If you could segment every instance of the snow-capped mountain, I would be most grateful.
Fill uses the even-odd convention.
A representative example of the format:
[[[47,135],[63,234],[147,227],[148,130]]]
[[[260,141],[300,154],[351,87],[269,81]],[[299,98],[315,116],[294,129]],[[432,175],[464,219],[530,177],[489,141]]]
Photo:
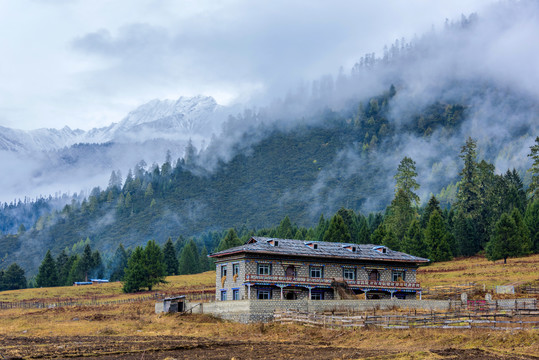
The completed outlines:
[[[211,133],[217,130],[221,121],[226,118],[226,108],[217,104],[213,97],[199,96],[192,97],[181,97],[176,100],[153,100],[132,111],[121,121],[102,128],[95,128],[88,131],[77,129],[73,130],[66,126],[61,129],[40,129],[28,131],[0,127],[0,150],[23,153],[32,153],[38,151],[53,151],[81,143],[99,144],[109,142],[121,143],[130,142],[142,142],[155,139],[182,140],[192,136],[210,137]]]

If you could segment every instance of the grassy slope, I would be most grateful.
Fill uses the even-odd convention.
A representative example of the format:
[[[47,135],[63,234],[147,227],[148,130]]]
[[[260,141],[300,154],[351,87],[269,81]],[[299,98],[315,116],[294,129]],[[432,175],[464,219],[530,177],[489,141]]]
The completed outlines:
[[[7,310],[0,311],[0,340],[5,336],[45,337],[58,336],[60,340],[64,336],[146,336],[167,335],[197,337],[214,340],[249,341],[254,344],[264,342],[265,346],[269,346],[267,342],[291,342],[319,346],[351,347],[367,350],[389,350],[403,354],[404,358],[437,358],[431,351],[442,349],[484,349],[492,354],[507,355],[525,354],[532,355],[539,353],[539,332],[535,330],[509,333],[501,331],[424,329],[396,330],[373,329],[368,331],[314,328],[295,325],[280,325],[238,324],[223,322],[210,316],[198,315],[155,315],[153,300],[141,303],[84,307],[72,307],[51,309]],[[483,258],[475,257],[437,264],[421,269],[418,275],[419,281],[428,286],[473,282],[491,285],[538,280],[539,255],[509,260],[507,265],[488,262]],[[24,299],[64,298],[93,296],[107,300],[132,296],[121,293],[121,283],[97,286],[51,288],[45,289],[30,289],[0,293],[0,301],[14,301]],[[210,288],[215,285],[215,271],[195,275],[168,277],[169,284],[159,286],[156,290],[177,293],[188,290]]]
[[[507,264],[503,264],[503,260],[493,262],[487,260],[481,256],[462,258],[447,262],[436,263],[430,266],[419,268],[417,276],[422,287],[427,287],[449,285],[457,285],[470,283],[483,284],[488,288],[498,285],[516,285],[539,282],[539,254],[518,258],[508,258]]]

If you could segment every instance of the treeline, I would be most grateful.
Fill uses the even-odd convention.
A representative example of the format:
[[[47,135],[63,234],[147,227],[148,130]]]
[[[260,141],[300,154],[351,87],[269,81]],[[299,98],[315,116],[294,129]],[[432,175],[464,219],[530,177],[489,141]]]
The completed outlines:
[[[463,166],[457,186],[457,200],[455,204],[442,208],[433,194],[425,206],[420,206],[420,200],[416,193],[420,186],[416,179],[417,175],[414,160],[405,156],[398,166],[395,176],[395,196],[384,213],[371,213],[366,216],[351,209],[340,208],[330,219],[321,215],[317,225],[313,227],[296,226],[287,215],[278,226],[260,229],[232,228],[225,232],[210,232],[198,238],[185,239],[182,235],[174,242],[169,238],[162,248],[152,239],[144,247],[138,246],[133,250],[126,250],[121,243],[111,258],[104,262],[99,252],[91,250],[89,238],[74,245],[71,250],[65,248],[54,260],[49,249],[42,262],[35,280],[35,287],[69,285],[76,281],[86,281],[91,277],[103,278],[104,274],[112,281],[124,281],[124,291],[130,292],[147,288],[164,281],[165,276],[196,273],[213,269],[213,263],[208,256],[207,243],[211,251],[219,251],[244,244],[251,236],[256,236],[338,242],[383,244],[394,250],[401,251],[436,261],[444,261],[456,256],[470,256],[484,251],[488,259],[495,260],[539,252],[539,136],[527,155],[532,158],[531,179],[527,194],[518,172],[514,169],[500,175],[494,173],[494,166],[484,160],[477,160],[475,140],[468,138],[460,153]],[[1,273],[0,283],[4,289],[25,287],[26,283],[23,270],[15,263]],[[82,254],[77,253],[83,247]]]
[[[35,279],[31,280],[31,286],[40,287],[69,286],[76,282],[86,282],[92,279],[106,279],[112,281],[124,281],[124,290],[128,292],[137,291],[145,287],[151,290],[152,286],[163,281],[165,276],[197,273],[213,269],[213,263],[208,257],[208,252],[205,246],[199,247],[193,238],[187,240],[180,236],[175,243],[169,238],[162,248],[153,240],[149,241],[145,247],[138,246],[134,249],[126,249],[121,243],[109,260],[103,261],[99,250],[92,251],[89,238],[84,242],[79,242],[73,246],[73,252],[84,243],[83,253],[68,255],[69,250],[65,249],[54,259],[49,249],[42,261]],[[11,274],[12,267],[21,268],[14,264],[5,272]],[[26,279],[24,285],[18,288],[26,288]]]

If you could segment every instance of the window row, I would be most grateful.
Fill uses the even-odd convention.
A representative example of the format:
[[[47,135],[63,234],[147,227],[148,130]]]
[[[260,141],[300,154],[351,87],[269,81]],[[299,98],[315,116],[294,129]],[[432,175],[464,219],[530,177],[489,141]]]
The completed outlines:
[[[221,278],[226,277],[227,275],[227,270],[228,264],[223,264],[225,265],[221,265],[220,268]],[[237,275],[239,275],[239,263],[233,263],[232,266],[232,276]]]
[[[240,300],[240,296],[239,289],[232,289],[232,300]],[[227,295],[227,290],[221,290],[220,296],[220,300],[223,301],[224,301],[228,300]]]

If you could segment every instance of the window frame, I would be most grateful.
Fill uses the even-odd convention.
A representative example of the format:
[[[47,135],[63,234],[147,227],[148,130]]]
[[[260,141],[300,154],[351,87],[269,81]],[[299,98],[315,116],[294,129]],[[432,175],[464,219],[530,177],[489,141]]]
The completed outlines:
[[[405,282],[406,280],[406,272],[401,270],[392,270],[392,281],[394,282]],[[401,281],[398,280],[400,274],[402,279]]]
[[[350,280],[355,281],[356,279],[356,269],[354,268],[348,268],[344,267],[343,270],[343,279],[346,280]],[[347,273],[352,274],[352,278],[347,277],[346,275]]]
[[[232,291],[233,297],[232,295],[233,299],[231,300],[240,300],[240,294],[239,289],[233,289]]]
[[[324,300],[324,293],[322,292],[311,292],[311,296],[310,300]]]
[[[239,277],[239,273],[240,269],[239,263],[233,263],[232,266],[232,275],[235,276],[233,275],[238,275]]]
[[[324,277],[323,266],[310,266],[309,269],[309,277],[312,278],[320,278],[320,279]],[[317,271],[317,269],[320,273],[320,276],[313,276],[313,271]]]
[[[227,290],[221,290],[220,299],[222,301],[227,301]]]
[[[272,299],[272,291],[268,289],[258,289],[257,292],[257,300],[268,300]],[[267,297],[264,296],[267,295]]]
[[[222,266],[221,264],[221,278],[225,277],[226,275],[227,277],[227,264],[223,264]]]
[[[257,275],[267,276],[271,276],[272,274],[272,264],[268,263],[259,263],[257,266]],[[261,270],[264,269],[266,270]]]

